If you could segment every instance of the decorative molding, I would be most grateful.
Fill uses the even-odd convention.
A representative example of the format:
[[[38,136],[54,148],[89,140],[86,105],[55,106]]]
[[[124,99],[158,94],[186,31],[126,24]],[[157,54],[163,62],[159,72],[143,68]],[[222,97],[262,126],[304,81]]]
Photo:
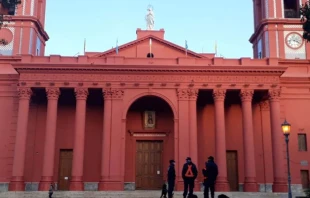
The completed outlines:
[[[214,100],[215,101],[224,101],[225,99],[226,94],[226,90],[224,89],[214,89],[213,91],[213,95],[212,93]]]
[[[123,99],[124,94],[124,90],[120,89],[116,89],[108,88],[109,89],[104,89],[103,91],[103,95],[104,99]]]
[[[269,104],[269,100],[264,100],[259,103],[260,109],[262,111],[269,111],[270,107]]]
[[[75,92],[76,100],[86,100],[89,93],[87,88],[75,88]]]
[[[32,88],[20,88],[22,87],[18,88],[18,95],[20,100],[30,100],[31,97],[33,93],[31,89]]]
[[[170,136],[168,135],[172,132],[169,130],[149,130],[151,131],[145,130],[128,130],[128,132],[131,136],[136,137],[163,137]]]
[[[251,103],[254,94],[254,90],[247,89],[243,89],[241,90],[240,91],[239,95],[240,97],[242,102],[246,101],[250,101]]]
[[[269,91],[268,89],[268,94],[270,102],[271,101],[279,101],[279,100],[281,96],[281,89],[270,89]]]
[[[226,82],[231,83],[242,83],[240,82],[254,83],[275,84],[280,83],[280,78],[277,76],[254,76],[238,75],[231,73],[235,75],[205,75],[201,76],[183,75],[146,75],[142,74],[138,75],[117,75],[95,74],[68,74],[64,73],[60,74],[50,74],[28,73],[20,73],[20,81],[46,81],[77,82],[81,82],[81,78],[85,82],[93,81],[100,82],[133,82],[131,83],[140,82],[155,82],[168,83],[166,82],[176,83],[176,87],[182,82],[194,80],[196,84],[197,83],[203,83],[208,82],[209,84],[214,83],[222,83]]]
[[[51,88],[46,88],[46,93],[48,100],[58,100],[61,93],[60,94],[60,89],[58,88],[52,87],[54,88],[49,87]]]
[[[182,100],[186,99],[185,100],[187,99],[196,100],[198,96],[198,89],[177,89],[177,95],[179,100],[182,99],[180,100],[184,99]]]

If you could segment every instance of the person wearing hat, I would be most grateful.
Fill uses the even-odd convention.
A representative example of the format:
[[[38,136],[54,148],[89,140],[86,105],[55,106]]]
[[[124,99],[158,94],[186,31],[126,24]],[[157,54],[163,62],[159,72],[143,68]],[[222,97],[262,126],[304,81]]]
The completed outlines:
[[[215,162],[214,163],[214,158],[215,157],[212,156],[208,157],[208,161],[205,163],[205,167],[202,171],[202,172],[204,176],[204,198],[209,198],[209,188],[211,193],[211,198],[214,198],[215,196],[215,183],[217,178],[218,172],[218,168]]]
[[[182,173],[182,177],[184,181],[184,188],[183,197],[186,198],[188,192],[188,198],[189,196],[190,198],[193,194],[194,186],[195,179],[197,178],[198,172],[195,164],[192,162],[190,157],[188,157],[186,158],[186,162],[183,166]],[[188,191],[189,189],[189,194]]]
[[[173,193],[174,189],[176,176],[175,169],[175,162],[174,160],[170,160],[169,163],[170,164],[168,170],[168,174],[167,178],[168,184],[168,198],[172,198],[173,197]]]

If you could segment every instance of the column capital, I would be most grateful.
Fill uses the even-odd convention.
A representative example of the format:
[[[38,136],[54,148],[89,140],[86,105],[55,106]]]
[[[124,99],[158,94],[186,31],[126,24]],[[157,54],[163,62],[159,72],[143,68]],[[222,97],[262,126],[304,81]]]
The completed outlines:
[[[268,100],[264,100],[259,103],[260,109],[262,111],[269,111],[270,107],[269,106],[269,101]]]
[[[74,92],[75,91],[76,100],[86,100],[89,93],[87,88],[75,88]]]
[[[271,101],[279,101],[281,94],[281,89],[270,89],[269,91],[268,89],[268,94],[270,102]]]
[[[31,89],[32,88],[26,87],[22,87],[24,88],[19,87],[21,88],[18,88],[18,95],[20,100],[30,100],[31,97],[33,93]]]
[[[115,89],[110,88],[106,89],[103,89],[103,96],[105,100],[108,99],[123,99],[124,94],[124,90],[122,89]]]
[[[214,89],[213,91],[213,95],[212,93],[214,100],[215,101],[224,101],[225,99],[226,94],[226,90],[224,89]]]
[[[253,96],[254,94],[254,90],[248,89],[243,89],[241,90],[240,91],[239,95],[240,97],[242,102],[247,101],[252,101]]]
[[[198,95],[198,91],[200,90],[197,89],[177,89],[177,95],[179,100],[189,100],[187,99],[193,100],[197,100]]]
[[[58,100],[59,97],[61,93],[60,94],[60,89],[55,87],[47,87],[49,88],[45,88],[46,92],[46,93],[48,100]]]

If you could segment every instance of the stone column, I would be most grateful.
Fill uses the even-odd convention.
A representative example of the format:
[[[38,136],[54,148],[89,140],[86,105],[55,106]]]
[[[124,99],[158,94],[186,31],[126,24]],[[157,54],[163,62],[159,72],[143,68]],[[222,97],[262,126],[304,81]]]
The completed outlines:
[[[240,96],[242,103],[243,131],[243,135],[244,167],[245,180],[244,183],[244,191],[247,192],[257,192],[258,188],[256,180],[256,168],[255,159],[254,138],[253,126],[252,109],[252,100],[254,92],[253,90],[241,90],[240,92]]]
[[[193,162],[197,164],[198,164],[198,150],[197,123],[197,107],[196,103],[198,95],[198,89],[190,89],[188,90],[189,98],[189,129],[190,135],[189,133],[190,149],[190,157],[191,157]]]
[[[110,89],[106,89],[108,90],[103,90],[104,104],[103,128],[102,143],[102,148],[101,153],[102,151],[101,160],[101,177],[98,188],[99,191],[107,190],[106,182],[110,181],[109,180],[110,166],[110,148],[111,140],[110,142],[111,137],[111,133],[112,107],[112,94]]]
[[[26,145],[28,126],[28,122],[29,106],[30,100],[32,93],[31,88],[19,88],[18,90],[19,102],[18,115],[17,126],[15,146],[13,165],[12,176],[9,186],[9,191],[25,191],[24,174],[25,157],[26,151]]]
[[[183,166],[187,157],[191,155],[190,139],[189,134],[190,134],[189,129],[190,131],[189,104],[189,98],[188,89],[177,89],[176,93],[178,98],[178,138],[177,142],[174,143],[178,145],[178,146],[176,150],[178,150],[178,156],[176,156],[175,160],[177,164],[175,166],[179,168],[175,170],[177,175],[176,188],[178,190],[183,190],[184,188],[184,184],[181,173],[182,171]]]
[[[76,101],[76,109],[75,124],[74,145],[73,153],[72,172],[72,177],[70,183],[70,190],[73,191],[84,191],[83,176],[84,152],[85,135],[85,131],[86,109],[86,102],[88,94],[88,89],[86,88],[77,88],[75,89]]]
[[[273,156],[273,161],[274,165],[273,167],[274,173],[274,177],[273,192],[287,192],[287,183],[285,175],[285,161],[284,152],[285,150],[283,146],[284,144],[283,134],[281,129],[280,110],[280,89],[272,89],[268,91],[270,92],[269,93],[270,110],[271,126],[272,146]]]
[[[104,91],[105,104],[104,111],[104,125],[102,149],[101,179],[99,185],[99,190],[113,190],[115,191],[124,190],[124,177],[125,167],[123,166],[125,158],[125,154],[121,152],[125,152],[125,146],[121,144],[125,139],[125,135],[122,129],[122,120],[123,100],[124,90],[120,89],[108,89]]]
[[[224,102],[226,94],[226,90],[222,89],[216,89],[214,90],[213,91],[213,95],[215,107],[215,142],[216,152],[215,159],[218,165],[219,171],[219,172],[216,184],[216,191],[220,191],[223,192],[228,191],[230,190],[229,185],[227,179],[227,171],[226,150],[226,144],[225,123],[225,119]]]
[[[39,190],[42,191],[48,191],[50,185],[53,181],[54,170],[55,148],[56,133],[57,121],[57,117],[58,97],[59,99],[60,92],[59,88],[46,88],[46,92],[48,100],[47,111],[46,123],[45,138],[44,146],[43,167],[41,179],[39,186]]]
[[[198,146],[197,127],[197,105],[196,105],[198,94],[198,89],[190,89],[188,90],[189,106],[189,138],[190,152],[190,156],[192,160],[196,165],[198,170],[199,172],[198,164]],[[200,182],[198,179],[199,177],[195,180],[195,189],[196,191],[200,190]],[[200,174],[198,171],[198,177]]]

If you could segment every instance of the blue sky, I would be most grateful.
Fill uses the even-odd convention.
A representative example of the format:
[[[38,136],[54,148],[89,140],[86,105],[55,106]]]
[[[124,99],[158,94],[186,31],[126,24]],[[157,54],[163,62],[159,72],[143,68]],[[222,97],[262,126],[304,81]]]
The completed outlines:
[[[136,28],[146,29],[145,17],[147,7],[150,3],[154,7],[155,21],[155,30],[165,28],[165,39],[169,41],[184,47],[185,40],[187,40],[189,49],[196,52],[213,53],[215,40],[217,41],[218,53],[228,58],[252,57],[252,46],[248,41],[253,32],[253,9],[252,0],[240,0],[236,1],[222,0],[210,1],[212,0],[192,0],[190,1],[172,0],[79,0],[48,0],[46,10],[46,23],[45,28],[50,37],[46,47],[46,55],[55,54],[59,54],[65,56],[73,56],[77,54],[83,55],[84,38],[86,38],[86,51],[90,51],[101,52],[115,47],[117,38],[120,45],[136,39]]]

